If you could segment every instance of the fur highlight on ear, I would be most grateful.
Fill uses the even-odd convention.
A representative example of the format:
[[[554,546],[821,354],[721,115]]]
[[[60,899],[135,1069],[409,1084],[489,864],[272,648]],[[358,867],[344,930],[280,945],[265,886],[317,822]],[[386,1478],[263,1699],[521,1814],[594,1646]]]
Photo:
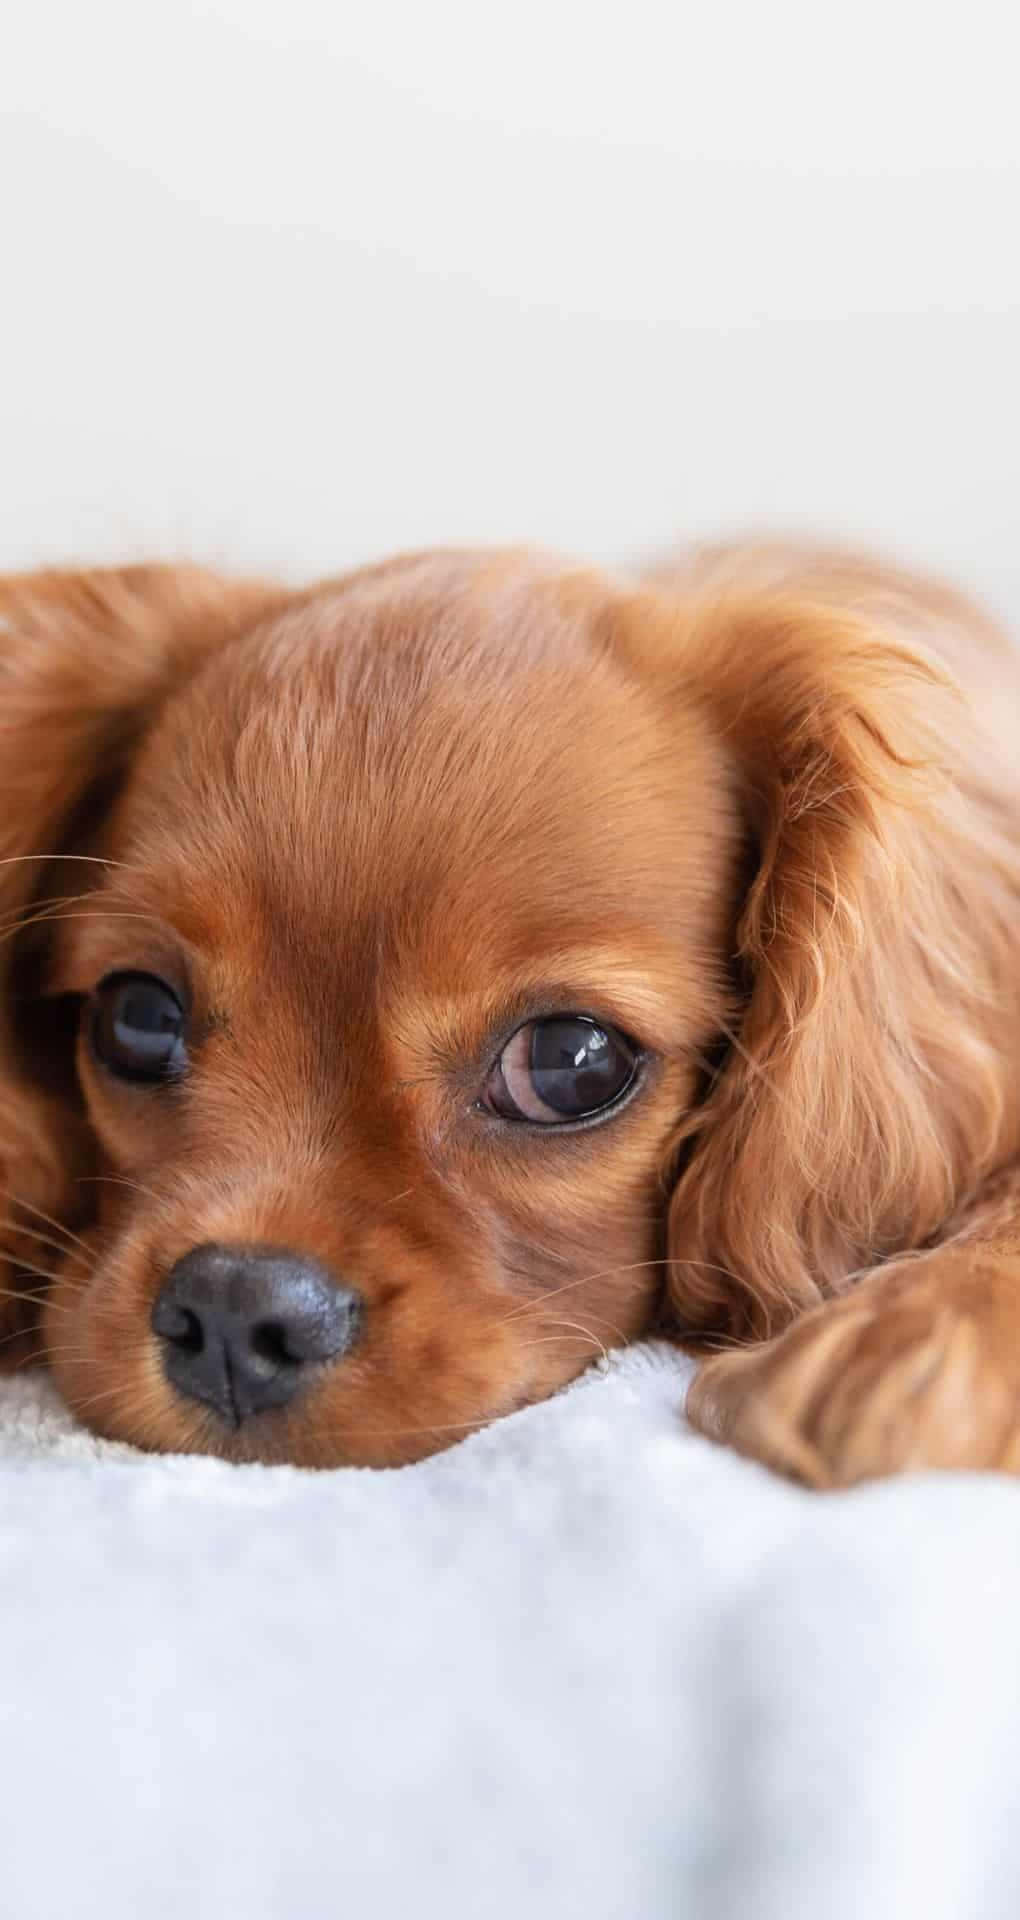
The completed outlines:
[[[1015,856],[994,830],[994,767],[985,764],[980,732],[939,654],[893,620],[774,590],[722,596],[687,622],[671,667],[712,711],[735,758],[755,865],[753,881],[736,915],[733,959],[740,990],[728,1053],[700,1108],[683,1121],[672,1144],[671,1165],[682,1167],[669,1203],[670,1312],[681,1329],[731,1338],[764,1337],[889,1253],[920,1247],[1016,1141],[1018,1113],[1005,1094],[1003,1021],[1017,994],[1010,959],[1020,892]]]
[[[116,782],[161,700],[209,651],[290,597],[253,583],[233,582],[197,568],[153,565],[94,571],[47,571],[0,577],[0,1326],[18,1323],[12,1293],[25,1291],[10,1279],[11,1262],[40,1273],[56,1256],[39,1259],[45,1216],[67,1217],[69,1185],[82,1165],[83,1136],[67,1106],[35,1083],[17,1045],[11,994],[14,958],[23,929],[67,908],[88,892],[88,858],[70,856],[63,838],[91,788]]]

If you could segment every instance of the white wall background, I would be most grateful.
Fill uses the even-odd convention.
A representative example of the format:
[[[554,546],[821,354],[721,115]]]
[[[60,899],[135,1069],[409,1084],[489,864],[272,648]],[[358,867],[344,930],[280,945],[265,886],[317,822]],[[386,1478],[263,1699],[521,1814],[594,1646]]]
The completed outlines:
[[[1020,613],[1020,174],[1015,7],[999,4],[672,1],[459,0],[189,0],[35,0],[4,15],[0,66],[0,563],[180,552],[303,575],[411,543],[524,537],[614,559],[681,533],[790,522],[870,537],[960,574]]]

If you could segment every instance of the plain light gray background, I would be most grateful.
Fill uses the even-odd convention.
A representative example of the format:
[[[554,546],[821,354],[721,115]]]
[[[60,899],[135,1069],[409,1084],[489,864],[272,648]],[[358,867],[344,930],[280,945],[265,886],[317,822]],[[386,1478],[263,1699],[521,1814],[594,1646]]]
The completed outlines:
[[[186,553],[303,576],[411,543],[530,538],[593,556],[625,557],[679,534],[794,522],[878,542],[939,565],[1020,611],[1020,177],[1014,9],[998,4],[725,5],[520,1],[513,6],[224,0],[156,7],[128,0],[38,0],[7,18],[0,53],[0,566],[57,558]]]

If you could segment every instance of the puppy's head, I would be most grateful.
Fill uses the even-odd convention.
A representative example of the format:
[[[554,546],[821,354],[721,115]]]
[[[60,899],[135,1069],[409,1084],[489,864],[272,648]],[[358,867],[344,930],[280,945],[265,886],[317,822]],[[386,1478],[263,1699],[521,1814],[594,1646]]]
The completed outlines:
[[[670,714],[615,647],[613,591],[530,560],[434,558],[367,574],[292,600],[173,573],[13,582],[6,588],[8,702],[2,756],[9,864],[2,870],[11,929],[3,1154],[17,1292],[35,1293],[30,1271],[51,1272],[41,1339],[66,1398],[101,1430],[155,1446],[314,1462],[406,1460],[552,1388],[649,1322],[663,1270],[661,1161],[724,1013],[726,938],[739,836],[726,756],[697,707]],[[44,1212],[79,1236],[66,1260],[38,1233],[63,1238]]]
[[[5,583],[0,777],[4,822],[5,986],[0,1134],[11,1349],[44,1352],[69,1403],[98,1430],[154,1447],[315,1464],[408,1461],[565,1382],[603,1348],[647,1330],[661,1303],[667,1252],[675,1253],[673,1306],[688,1325],[724,1325],[759,1295],[756,1277],[715,1258],[705,1210],[771,1205],[747,1127],[758,1088],[739,1088],[720,1036],[790,1033],[806,1011],[796,928],[805,917],[804,835],[781,855],[773,817],[791,781],[780,739],[819,722],[790,638],[769,664],[774,722],[748,722],[749,683],[719,639],[663,601],[525,556],[436,556],[397,563],[294,596],[175,571],[35,577]],[[859,834],[874,833],[873,782],[859,804],[816,794],[813,859],[823,834],[854,888]],[[866,782],[865,737],[884,779],[905,757],[852,715],[843,719]]]

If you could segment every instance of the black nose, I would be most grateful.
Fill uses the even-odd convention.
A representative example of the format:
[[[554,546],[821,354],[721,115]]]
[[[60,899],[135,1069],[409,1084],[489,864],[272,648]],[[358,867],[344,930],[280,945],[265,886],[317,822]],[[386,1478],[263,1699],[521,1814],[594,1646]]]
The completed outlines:
[[[351,1347],[358,1333],[360,1296],[338,1283],[317,1262],[284,1250],[208,1245],[194,1248],[174,1265],[154,1305],[151,1325],[162,1343],[164,1368],[170,1381],[184,1394],[208,1404],[235,1426],[251,1414],[289,1402],[312,1366],[337,1359]]]

